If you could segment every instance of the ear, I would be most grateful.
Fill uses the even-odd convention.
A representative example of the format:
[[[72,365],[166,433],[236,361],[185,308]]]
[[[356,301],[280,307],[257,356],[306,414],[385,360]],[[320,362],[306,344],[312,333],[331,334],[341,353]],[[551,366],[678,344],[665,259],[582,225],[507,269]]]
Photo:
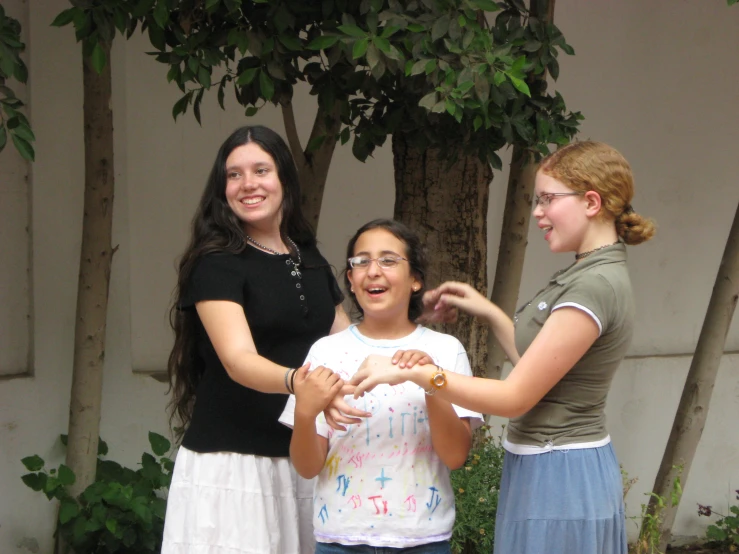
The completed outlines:
[[[350,285],[350,290],[353,294],[354,290],[353,274],[351,268],[346,271],[347,280],[348,278]]]
[[[423,284],[419,279],[414,276],[413,281],[411,288],[414,293],[417,292],[423,288]]]
[[[584,194],[584,198],[586,203],[586,215],[589,217],[594,217],[600,212],[602,205],[601,197],[597,192],[593,191],[589,191]]]

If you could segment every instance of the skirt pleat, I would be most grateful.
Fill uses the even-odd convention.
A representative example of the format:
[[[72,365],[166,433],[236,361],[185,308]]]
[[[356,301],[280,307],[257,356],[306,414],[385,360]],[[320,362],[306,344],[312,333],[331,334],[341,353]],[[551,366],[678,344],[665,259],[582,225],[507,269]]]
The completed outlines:
[[[179,447],[168,497],[162,554],[312,554],[315,549],[312,526],[312,482],[299,477],[287,458],[271,458],[232,453],[198,453]]]
[[[495,554],[626,554],[627,546],[621,473],[612,445],[608,444],[604,447],[554,451],[532,455],[517,455],[506,451],[496,518],[495,541]]]

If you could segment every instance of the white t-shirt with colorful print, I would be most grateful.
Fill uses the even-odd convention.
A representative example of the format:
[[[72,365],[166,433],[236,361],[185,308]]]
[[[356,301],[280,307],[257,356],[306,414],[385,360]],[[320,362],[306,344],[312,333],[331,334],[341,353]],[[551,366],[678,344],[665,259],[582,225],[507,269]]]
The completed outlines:
[[[359,424],[348,426],[346,432],[336,432],[326,424],[323,413],[316,420],[317,433],[329,439],[327,459],[323,469],[316,479],[314,498],[314,531],[317,542],[333,542],[349,545],[362,544],[401,548],[448,540],[451,536],[455,516],[454,497],[447,468],[433,450],[426,410],[426,396],[422,388],[411,382],[395,386],[381,385],[361,398],[345,397],[349,404],[374,414]],[[468,358],[463,346],[456,338],[419,326],[407,337],[389,340],[375,340],[364,337],[354,325],[346,330],[321,339],[312,346],[307,358],[313,368],[323,365],[338,373],[345,381],[350,379],[369,354],[391,356],[398,350],[416,349],[426,352],[444,370],[471,376]],[[482,424],[482,414],[454,406],[459,418],[470,418],[473,429]],[[294,422],[295,397],[291,396],[279,420],[291,427]]]

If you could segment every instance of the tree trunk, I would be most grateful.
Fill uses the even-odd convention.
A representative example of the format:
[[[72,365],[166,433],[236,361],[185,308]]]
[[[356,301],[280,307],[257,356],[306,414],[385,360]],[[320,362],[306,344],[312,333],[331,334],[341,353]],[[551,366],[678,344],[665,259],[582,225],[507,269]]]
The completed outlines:
[[[102,382],[105,351],[106,322],[111,263],[114,250],[111,245],[114,185],[113,130],[111,99],[110,43],[103,47],[107,62],[101,74],[96,73],[89,57],[83,56],[85,174],[84,208],[75,331],[74,360],[66,463],[76,475],[76,481],[70,488],[69,493],[76,497],[95,480],[101,408]]]
[[[498,257],[493,288],[490,299],[510,317],[514,314],[517,304],[526,251],[528,232],[532,209],[532,201],[536,166],[533,155],[530,151],[520,146],[515,146],[512,154]],[[488,354],[487,377],[500,379],[506,355],[493,333],[489,333],[487,342]]]
[[[340,103],[336,103],[334,109],[328,113],[319,106],[308,144],[322,137],[323,139],[319,146],[310,152],[304,150],[300,143],[291,100],[286,98],[281,103],[285,127],[289,145],[298,170],[301,188],[301,206],[303,214],[313,228],[317,233],[326,181],[341,124],[339,118]]]
[[[707,417],[711,398],[726,339],[739,297],[739,209],[738,205],[716,279],[693,359],[688,373],[665,452],[655,482],[653,492],[666,499],[660,522],[660,551],[666,550],[677,510],[677,504],[672,504],[671,493],[674,480],[679,477],[684,487]],[[652,497],[649,504],[649,513],[654,514],[657,510],[656,498]]]
[[[490,299],[512,318],[516,309],[525,257],[535,178],[535,159],[533,153],[524,145],[515,145],[512,153],[501,238],[496,265],[495,279]],[[506,355],[493,333],[489,333],[487,343],[488,352],[487,377],[500,379]],[[530,0],[530,16],[546,23],[553,22],[555,0]],[[547,71],[533,78],[541,80],[546,79]]]
[[[432,287],[448,280],[464,281],[484,293],[487,283],[487,211],[490,183],[493,176],[490,166],[481,162],[476,155],[467,155],[458,148],[456,161],[452,162],[437,149],[419,149],[411,145],[403,134],[394,134],[392,142],[396,193],[394,217],[413,228],[427,248],[429,264],[425,285]],[[443,332],[452,332],[464,345],[467,350],[474,373],[480,375],[486,367],[487,350],[486,345],[487,326],[478,324],[469,316],[461,316],[457,324],[442,327]]]

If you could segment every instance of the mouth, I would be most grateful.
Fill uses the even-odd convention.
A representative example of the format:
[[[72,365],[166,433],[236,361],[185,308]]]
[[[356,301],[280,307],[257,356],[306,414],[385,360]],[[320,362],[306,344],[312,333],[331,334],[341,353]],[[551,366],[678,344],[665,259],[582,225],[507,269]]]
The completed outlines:
[[[551,226],[545,226],[541,228],[544,233],[544,236],[545,240],[548,240],[553,229],[553,227]]]
[[[366,293],[372,298],[376,298],[380,296],[387,291],[387,287],[379,285],[373,285],[365,288]]]
[[[250,206],[256,205],[264,201],[266,197],[260,196],[256,197],[253,197],[243,198],[240,202],[245,205]]]

